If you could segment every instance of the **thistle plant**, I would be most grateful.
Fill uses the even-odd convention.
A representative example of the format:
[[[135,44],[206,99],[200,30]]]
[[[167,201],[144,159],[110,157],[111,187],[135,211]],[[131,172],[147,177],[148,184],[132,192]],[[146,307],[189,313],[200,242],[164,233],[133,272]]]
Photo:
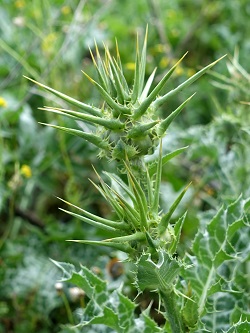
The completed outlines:
[[[72,118],[78,122],[85,122],[91,124],[92,132],[85,132],[81,129],[63,127],[51,124],[43,124],[82,138],[99,148],[99,158],[107,158],[117,163],[117,173],[104,172],[108,183],[96,172],[100,184],[93,184],[110,205],[116,216],[113,220],[96,215],[61,199],[70,206],[78,210],[80,214],[62,209],[65,212],[95,227],[110,232],[110,238],[103,240],[69,240],[75,242],[98,246],[103,246],[125,252],[129,261],[134,264],[134,282],[139,294],[145,290],[156,291],[162,304],[166,323],[163,327],[159,327],[149,316],[149,308],[136,318],[134,312],[135,304],[122,294],[121,290],[110,291],[107,284],[84,266],[78,273],[72,264],[54,262],[64,271],[65,279],[84,289],[90,300],[86,308],[82,310],[80,324],[76,326],[83,332],[85,326],[103,324],[117,332],[193,332],[198,328],[206,326],[200,320],[206,314],[207,298],[211,286],[217,283],[216,268],[213,263],[214,259],[218,262],[227,258],[217,256],[217,247],[221,244],[221,251],[229,254],[232,249],[222,249],[223,241],[215,235],[216,251],[208,248],[210,266],[206,264],[207,252],[197,254],[197,262],[191,257],[179,258],[177,254],[182,227],[185,220],[186,213],[173,224],[172,216],[188,188],[184,188],[169,209],[164,215],[160,206],[160,191],[162,168],[168,161],[182,152],[186,147],[174,151],[168,154],[163,155],[162,140],[170,124],[190,100],[193,95],[185,101],[165,119],[160,119],[156,112],[169,100],[204,74],[218,62],[221,58],[207,66],[169,92],[162,93],[167,82],[185,55],[167,72],[153,88],[155,69],[145,83],[147,36],[146,32],[142,50],[139,49],[139,42],[137,37],[136,55],[133,88],[129,87],[123,72],[118,46],[116,42],[116,56],[112,57],[108,48],[104,45],[105,54],[103,60],[96,44],[95,54],[90,50],[98,79],[94,80],[87,73],[83,72],[85,76],[100,93],[104,101],[101,107],[92,106],[79,101],[49,87],[30,79],[41,87],[74,106],[74,110],[52,107],[44,107],[43,110]],[[208,270],[209,280],[202,276],[199,280],[199,287],[195,285],[195,278],[203,263]],[[242,221],[235,226],[235,231],[245,224],[242,211],[237,219]],[[155,160],[147,162],[145,157],[156,151]],[[200,232],[195,243],[194,253],[199,251]],[[212,223],[210,232],[215,233],[214,227],[216,221]],[[183,278],[184,286],[180,280],[180,274]],[[228,242],[233,234],[228,234]],[[224,226],[227,232],[227,222]],[[198,267],[197,272],[193,267]]]

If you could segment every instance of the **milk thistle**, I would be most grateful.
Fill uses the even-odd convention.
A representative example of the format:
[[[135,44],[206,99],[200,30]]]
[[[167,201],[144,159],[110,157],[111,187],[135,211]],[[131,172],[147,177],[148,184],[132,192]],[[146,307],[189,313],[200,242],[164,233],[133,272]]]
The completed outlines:
[[[188,267],[181,258],[177,258],[176,254],[182,227],[186,213],[173,225],[170,223],[172,215],[187,190],[188,186],[184,188],[170,208],[168,212],[164,214],[159,206],[161,177],[163,165],[187,148],[182,148],[163,156],[162,141],[170,124],[190,100],[193,94],[163,120],[157,115],[157,111],[171,98],[190,85],[204,74],[218,62],[221,58],[207,66],[167,93],[163,93],[165,85],[186,54],[165,74],[156,86],[152,89],[156,68],[145,82],[145,76],[147,44],[147,29],[141,51],[137,40],[133,86],[129,87],[124,74],[117,41],[115,58],[111,55],[108,47],[104,45],[105,53],[103,60],[96,44],[94,57],[92,49],[90,52],[97,75],[97,80],[90,77],[87,73],[83,72],[85,76],[101,94],[104,102],[101,107],[86,104],[31,79],[31,81],[72,105],[75,109],[68,109],[44,106],[43,110],[72,118],[77,121],[89,123],[95,128],[90,134],[81,129],[64,127],[51,124],[43,124],[79,137],[98,147],[100,158],[107,158],[117,163],[117,174],[111,174],[104,171],[106,175],[121,191],[104,182],[98,173],[99,184],[92,183],[108,202],[116,214],[116,219],[112,220],[96,215],[61,199],[69,205],[79,210],[79,214],[61,209],[65,212],[93,226],[109,231],[112,237],[104,240],[70,240],[74,242],[109,247],[126,253],[129,259],[135,266],[134,281],[139,293],[146,289],[157,291],[164,307],[167,323],[166,327],[170,327],[172,332],[189,332],[190,327],[195,326],[198,320],[198,313],[192,303],[188,308],[175,299],[179,297],[188,300],[188,296],[183,295],[177,290],[176,285],[180,271]],[[149,155],[155,152],[158,147],[158,155],[153,162],[146,162],[145,156]],[[108,324],[119,332],[130,332],[125,326],[124,330],[113,324]],[[127,175],[127,181],[120,179],[119,172]],[[160,332],[165,332],[164,327]]]

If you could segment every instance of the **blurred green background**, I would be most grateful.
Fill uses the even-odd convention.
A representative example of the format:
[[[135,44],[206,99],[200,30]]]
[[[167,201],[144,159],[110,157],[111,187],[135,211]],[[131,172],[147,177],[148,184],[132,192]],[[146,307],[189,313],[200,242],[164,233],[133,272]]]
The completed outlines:
[[[101,52],[103,40],[113,52],[117,38],[126,75],[132,86],[134,63],[136,34],[143,38],[146,26],[149,26],[147,75],[157,66],[156,82],[186,51],[190,51],[168,85],[169,90],[189,77],[199,69],[227,53],[228,57],[216,66],[214,70],[166,105],[161,111],[165,116],[195,91],[196,96],[171,128],[164,142],[164,150],[169,151],[182,146],[191,145],[186,153],[169,164],[164,170],[164,181],[162,185],[162,205],[166,211],[182,187],[191,181],[192,185],[180,209],[189,211],[182,239],[182,251],[188,247],[197,227],[200,214],[205,211],[218,208],[220,204],[237,198],[241,193],[246,197],[250,195],[249,162],[249,101],[250,3],[246,0],[230,1],[192,0],[138,0],[133,2],[128,0],[54,1],[2,0],[0,10],[0,223],[0,332],[16,333],[36,332],[43,333],[64,332],[63,324],[70,322],[64,298],[56,291],[55,284],[62,275],[48,259],[70,262],[77,265],[81,263],[98,270],[107,279],[113,280],[106,268],[111,257],[118,255],[105,249],[69,244],[64,240],[103,237],[101,233],[63,213],[57,208],[66,206],[55,197],[59,197],[106,217],[111,214],[110,208],[103,202],[87,178],[95,179],[92,164],[98,170],[113,170],[113,166],[97,158],[97,152],[94,147],[83,141],[42,126],[37,122],[52,122],[63,126],[69,120],[46,114],[37,108],[46,105],[64,106],[62,101],[35,86],[22,76],[27,76],[85,102],[100,105],[100,97],[80,71],[95,75],[88,48],[94,49],[95,40]],[[81,299],[75,300],[68,285],[65,294],[72,309],[79,306]],[[179,211],[173,219],[183,212]]]

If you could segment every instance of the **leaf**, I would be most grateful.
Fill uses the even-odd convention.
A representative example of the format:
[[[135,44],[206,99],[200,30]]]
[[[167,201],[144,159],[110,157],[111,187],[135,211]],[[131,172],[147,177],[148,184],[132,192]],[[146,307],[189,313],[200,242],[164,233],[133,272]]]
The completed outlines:
[[[150,122],[143,124],[136,125],[131,128],[127,133],[127,137],[130,138],[139,138],[147,135],[148,130],[154,127],[158,122],[159,121],[154,121]]]
[[[75,106],[87,112],[92,115],[99,117],[102,117],[102,113],[101,110],[95,107],[91,107],[90,105],[83,103],[58,91],[49,87],[34,80],[25,76],[23,76],[27,79],[41,87],[50,92],[58,97]]]
[[[163,166],[170,160],[176,156],[177,156],[187,149],[189,147],[187,146],[178,149],[165,155],[163,155],[162,160],[162,166]],[[148,171],[150,176],[154,175],[156,171],[158,163],[156,162],[158,161],[154,161],[152,162],[148,162],[147,165]]]
[[[130,114],[130,110],[126,107],[120,104],[116,103],[116,101],[111,97],[109,93],[107,93],[105,89],[98,83],[94,80],[86,73],[82,71],[83,73],[89,80],[95,86],[102,96],[103,98],[109,106],[120,114]]]
[[[118,102],[121,104],[124,104],[125,99],[125,95],[126,95],[121,82],[120,80],[120,76],[117,69],[118,65],[114,63],[116,61],[114,60],[113,60],[107,48],[107,52],[109,59],[109,61],[114,79],[114,85],[116,89]]]
[[[85,210],[62,199],[58,197],[57,197],[58,199],[71,206],[79,210],[85,215],[89,218],[93,220],[93,222],[97,222],[113,228],[116,229],[124,230],[128,228],[128,225],[122,222],[119,222],[106,219],[99,216],[91,213]]]
[[[38,122],[42,125],[54,128],[68,133],[82,138],[87,141],[93,144],[99,148],[107,150],[109,147],[109,143],[98,136],[92,133],[87,133],[80,130],[58,126],[50,124]]]
[[[250,321],[246,320],[245,321],[239,320],[239,322],[236,322],[238,323],[232,325],[230,329],[225,332],[226,333],[249,333],[250,327]]]
[[[228,330],[230,326],[230,315],[236,308],[240,308],[242,312],[248,311],[247,304],[247,299],[249,299],[249,291],[241,287],[247,284],[245,269],[245,264],[249,257],[249,240],[250,232],[249,225],[245,209],[247,209],[247,201],[239,197],[237,200],[226,207],[222,207],[209,223],[205,220],[201,220],[201,225],[193,243],[193,256],[189,256],[189,264],[194,264],[190,268],[184,271],[182,275],[185,280],[189,282],[198,304],[198,312],[201,317],[201,321],[205,328],[213,332],[218,331]]]
[[[158,212],[159,207],[160,191],[161,180],[162,172],[162,141],[161,139],[159,150],[159,155],[158,159],[157,168],[155,176],[155,181],[153,197],[153,203],[151,208],[152,212],[152,214],[155,214],[155,216]]]
[[[132,248],[127,244],[115,242],[108,241],[108,242],[102,240],[98,241],[88,240],[66,240],[69,242],[73,242],[85,244],[92,245],[108,247],[130,254],[134,252],[133,248]]]
[[[141,230],[148,229],[147,218],[147,214],[148,208],[147,203],[147,199],[145,194],[139,183],[133,173],[130,167],[126,162],[125,165],[127,171],[129,183],[136,199],[140,216]]]
[[[215,65],[227,55],[225,55],[220,58],[202,69],[184,82],[163,96],[159,97],[154,101],[152,106],[157,109],[166,102],[169,98],[174,96],[185,88],[192,84],[194,82],[204,74],[211,68]]]
[[[188,188],[191,184],[191,183],[187,185],[178,196],[174,202],[169,209],[169,210],[166,214],[162,216],[161,220],[158,226],[159,234],[162,235],[166,230],[169,224],[171,218],[174,212],[178,206],[180,202],[185,194]]]
[[[102,189],[91,181],[93,184],[100,192],[103,196],[110,204],[113,208],[121,220],[127,222],[131,230],[131,223],[132,225],[132,229],[135,228],[136,230],[139,225],[140,216],[136,209],[128,202],[128,200],[121,195],[116,191],[109,187],[101,178],[97,173],[102,187]],[[107,173],[108,176],[112,179],[112,178],[124,189],[126,189],[135,207],[136,207],[137,203],[136,198],[130,190],[120,179],[120,182],[116,176],[116,178]]]
[[[186,299],[185,302],[185,304],[182,310],[182,314],[185,325],[190,329],[191,329],[195,328],[198,322],[199,318],[198,310],[198,306],[197,302],[191,299]]]
[[[155,68],[149,77],[144,88],[140,97],[139,100],[141,102],[147,97],[152,84],[155,76],[156,70],[156,68]]]
[[[139,96],[139,91],[140,81],[139,83],[140,77],[140,64],[139,47],[138,35],[137,33],[136,48],[136,58],[135,63],[134,80],[134,84],[131,99],[133,104],[134,103],[135,103]]]
[[[150,254],[142,254],[136,264],[137,269],[136,280],[136,285],[139,291],[144,291],[145,289],[152,290],[167,290],[172,287],[175,279],[178,275],[182,266],[181,262],[169,256],[169,254],[163,250],[159,250],[158,255],[159,259],[157,263],[154,262]]]
[[[103,223],[98,222],[92,219],[90,219],[86,217],[61,208],[58,208],[62,211],[78,219],[95,227],[98,228],[108,231],[113,232],[121,232],[115,228]]]
[[[78,273],[73,265],[67,265],[53,261],[58,267],[62,268],[68,282],[73,284],[80,288],[85,292],[89,299],[87,306],[80,311],[80,322],[77,326],[78,328],[89,327],[89,331],[97,325],[104,325],[114,330],[119,333],[142,333],[160,332],[164,333],[164,329],[159,327],[153,320],[149,318],[147,311],[143,311],[138,317],[134,312],[137,306],[135,303],[121,293],[120,289],[111,290],[106,282],[101,279],[83,265]]]
[[[174,238],[171,242],[170,248],[169,249],[169,253],[173,255],[174,254],[176,253],[177,247],[179,243],[180,238],[182,229],[186,216],[187,213],[186,213],[182,216],[181,216],[175,224],[174,227]]]
[[[161,80],[153,90],[147,97],[147,98],[143,100],[139,107],[136,109],[135,109],[133,118],[135,120],[141,117],[148,109],[152,102],[154,104],[153,102],[157,96],[163,88],[168,80],[171,76],[178,65],[183,59],[186,55],[187,53],[182,56],[182,57],[164,76]]]
[[[47,108],[39,108],[40,110],[44,110],[49,112],[58,113],[62,115],[72,117],[72,118],[87,122],[91,124],[97,124],[102,126],[108,129],[114,130],[118,130],[123,128],[124,126],[125,125],[118,120],[116,119],[106,119],[101,117],[97,117],[92,115],[85,114],[81,112],[59,108],[49,107],[45,107]]]
[[[191,96],[185,101],[175,110],[169,115],[166,119],[162,120],[157,131],[160,136],[163,136],[171,123],[175,119],[185,106],[195,94],[195,93]]]

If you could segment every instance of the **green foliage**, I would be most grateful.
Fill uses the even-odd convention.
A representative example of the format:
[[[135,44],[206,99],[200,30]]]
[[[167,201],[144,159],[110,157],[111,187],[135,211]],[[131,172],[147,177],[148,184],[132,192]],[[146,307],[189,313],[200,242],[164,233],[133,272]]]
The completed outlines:
[[[173,258],[171,258],[167,252],[159,251],[157,254],[159,258],[158,262],[155,263],[152,259],[150,254],[143,254],[138,260],[136,264],[137,269],[136,280],[136,284],[140,292],[146,289],[153,290],[160,290],[164,291],[172,288],[173,283],[178,275],[183,264],[179,261]]]
[[[116,49],[116,58],[111,56],[108,48],[104,44],[105,52],[105,57],[102,61],[97,45],[96,47],[97,61],[90,50],[92,58],[98,77],[99,84],[83,71],[85,75],[100,93],[105,103],[103,108],[91,107],[64,94],[56,90],[30,79],[33,82],[65,101],[85,111],[86,113],[60,108],[48,107],[43,110],[69,117],[77,121],[83,121],[95,126],[97,131],[88,133],[71,128],[67,128],[49,124],[48,126],[62,130],[85,139],[101,149],[100,157],[107,157],[116,161],[131,160],[137,160],[146,155],[152,154],[160,139],[164,136],[166,131],[171,123],[184,107],[191,97],[183,103],[164,120],[155,119],[156,112],[169,98],[174,96],[197,80],[217,63],[221,58],[202,69],[174,89],[161,96],[158,95],[162,90],[178,65],[183,60],[184,56],[168,71],[153,89],[151,89],[152,80],[155,70],[151,75],[144,88],[147,47],[147,32],[146,30],[142,52],[139,51],[138,40],[137,45],[134,75],[134,84],[132,89],[128,89],[128,84],[123,73],[123,69],[121,64],[118,45]]]
[[[72,264],[56,262],[54,263],[63,270],[64,277],[62,281],[66,281],[70,282],[84,290],[89,300],[86,307],[78,311],[78,315],[81,319],[80,323],[75,327],[80,328],[88,327],[88,332],[93,331],[98,331],[98,328],[95,329],[96,325],[103,325],[101,329],[104,332],[116,332],[120,333],[131,332],[149,332],[164,332],[149,316],[149,309],[141,313],[139,317],[135,316],[134,311],[137,305],[121,293],[121,290],[117,289],[113,290],[109,288],[108,284],[97,276],[83,265],[78,273]],[[106,329],[105,326],[111,328],[112,331]],[[81,332],[85,332],[85,330],[80,330]]]
[[[198,306],[198,313],[201,318],[201,323],[199,327],[213,332],[218,329],[224,331],[230,328],[236,322],[231,322],[231,317],[235,310],[240,308],[242,313],[248,310],[247,300],[249,296],[247,276],[244,272],[249,258],[249,246],[247,239],[249,236],[249,201],[239,198],[226,208],[222,207],[209,223],[206,219],[202,220],[198,232],[193,243],[192,250],[192,255],[187,256],[190,268],[184,271],[182,275],[188,284],[188,289]]]
[[[142,94],[145,74],[147,31],[141,53],[137,45],[133,90],[129,90],[122,70],[118,48],[116,60],[110,56],[109,50],[105,47],[105,60],[102,61],[96,46],[97,60],[91,54],[99,79],[98,83],[85,74],[99,91],[106,102],[102,108],[90,110],[90,115],[70,110],[57,108],[46,108],[46,110],[103,127],[105,132],[97,127],[96,133],[90,134],[91,139],[80,131],[53,125],[48,125],[79,136],[104,149],[100,156],[104,155],[122,164],[121,168],[127,175],[126,183],[116,175],[105,173],[114,184],[110,186],[97,174],[101,186],[93,184],[112,207],[117,216],[113,221],[102,218],[77,207],[85,216],[67,212],[73,216],[78,217],[83,221],[116,235],[103,241],[89,240],[71,240],[74,242],[108,247],[125,252],[135,267],[135,283],[138,291],[142,292],[146,289],[157,292],[164,305],[166,322],[171,332],[185,332],[199,330],[229,329],[230,315],[236,306],[242,308],[238,303],[231,307],[227,315],[220,316],[220,294],[227,293],[221,301],[231,305],[234,293],[243,297],[243,292],[232,285],[233,277],[228,278],[218,272],[227,261],[235,262],[240,249],[235,248],[232,240],[239,229],[248,226],[248,220],[240,209],[244,204],[240,199],[225,210],[221,209],[209,224],[201,225],[193,244],[193,256],[188,255],[186,260],[173,258],[177,251],[181,233],[186,213],[172,226],[169,220],[186,192],[187,186],[179,195],[165,215],[159,210],[160,189],[163,161],[168,160],[162,153],[162,141],[159,147],[159,152],[154,171],[151,175],[143,157],[152,152],[174,118],[186,104],[185,102],[164,120],[154,121],[154,113],[167,99],[192,83],[214,65],[217,61],[209,65],[163,96],[158,95],[178,64],[174,65],[148,95],[149,88],[146,83],[147,92]],[[118,332],[128,331],[132,329],[124,323],[119,323],[119,315],[105,295],[105,282],[94,276],[88,269],[83,267],[80,273],[73,272],[68,282],[74,282],[86,292],[90,300],[82,316],[80,325],[97,324],[110,327]],[[184,284],[189,284],[191,295],[187,296],[177,287],[181,270]],[[37,84],[72,104],[71,98],[39,83]],[[137,139],[145,141],[150,138],[150,149],[143,150],[138,144]],[[72,266],[57,263],[68,276],[68,268],[65,272],[65,265],[72,271]],[[114,303],[121,303],[121,294],[116,294]],[[99,306],[94,303],[103,302],[101,315],[97,310]],[[129,300],[127,308],[134,309],[134,304]],[[73,101],[74,105],[82,106],[82,103]],[[108,143],[106,148],[99,145],[104,142]],[[154,76],[154,71],[149,79],[151,84]],[[97,144],[98,137],[97,132],[101,138],[100,144]],[[92,282],[85,281],[89,275]],[[101,294],[96,294],[95,290],[101,290]],[[84,106],[84,110],[88,112],[88,107]],[[171,158],[178,153],[173,152]],[[108,296],[113,300],[113,294]],[[127,312],[126,322],[129,316]]]
[[[98,274],[99,278],[105,280],[108,296],[120,286],[116,299],[126,294],[130,300],[142,289],[131,316],[138,327],[143,314],[154,318],[160,331],[171,332],[170,320],[180,325],[176,330],[220,332],[220,321],[224,332],[249,332],[249,299],[248,215],[249,179],[249,126],[248,7],[246,0],[236,2],[186,1],[90,1],[19,1],[2,0],[0,12],[0,220],[0,285],[0,332],[37,332],[41,333],[72,332],[114,332],[113,328],[99,324],[77,327],[89,298],[74,300],[71,296],[72,283],[65,283],[62,291],[56,293],[54,287],[58,274],[46,258],[85,265]],[[216,231],[221,221],[235,234],[232,238],[225,232],[229,244],[214,255],[217,260],[207,267],[204,251],[197,252],[198,244],[207,248],[219,246],[220,238]],[[216,66],[217,73],[209,70],[211,76],[194,83],[181,92],[182,85],[204,66],[226,53],[230,56]],[[110,270],[109,257],[125,258],[119,250],[126,251],[128,259],[141,264],[136,268],[124,263],[126,269],[118,279]],[[209,290],[202,315],[198,312],[203,268],[207,273],[214,267],[213,283]],[[26,80],[23,75],[67,93],[66,101]],[[170,276],[175,276],[167,293],[160,278],[167,277],[167,267],[160,259],[173,266],[169,272]],[[135,288],[130,284],[139,276],[142,282],[153,278],[156,293],[149,292],[145,282]],[[202,276],[200,289],[194,278],[187,279],[185,274],[196,274],[195,266],[189,267],[193,260]],[[139,53],[139,42],[148,23],[151,28],[146,42]],[[233,209],[236,219],[230,223],[230,206],[241,205],[238,213]],[[80,71],[82,67],[94,81],[83,82]],[[73,239],[100,246],[92,246],[76,243],[69,245],[64,239]],[[114,161],[110,163],[97,158],[97,150]],[[135,61],[131,63],[132,56],[136,34],[138,34]],[[37,125],[37,121],[62,130],[57,133],[54,129]],[[128,105],[133,107],[132,114],[122,113]],[[144,155],[140,152],[153,153],[142,162],[138,162]],[[178,60],[188,49],[189,54],[175,67]],[[158,106],[153,99],[156,93],[166,97],[158,99]],[[211,238],[211,244],[203,239],[202,231]],[[186,103],[194,91],[198,92],[190,103]],[[119,161],[119,173],[116,164],[118,159],[124,159],[126,163]],[[49,110],[45,112],[37,111],[38,106]],[[62,198],[59,211],[57,195]],[[146,105],[153,111],[144,113]],[[162,150],[156,146],[162,139]],[[171,314],[167,312],[168,307],[175,309]],[[106,59],[101,60],[101,55],[106,53]],[[228,259],[219,265],[221,258]],[[127,178],[128,168],[132,174]],[[98,172],[93,172],[92,164]]]

